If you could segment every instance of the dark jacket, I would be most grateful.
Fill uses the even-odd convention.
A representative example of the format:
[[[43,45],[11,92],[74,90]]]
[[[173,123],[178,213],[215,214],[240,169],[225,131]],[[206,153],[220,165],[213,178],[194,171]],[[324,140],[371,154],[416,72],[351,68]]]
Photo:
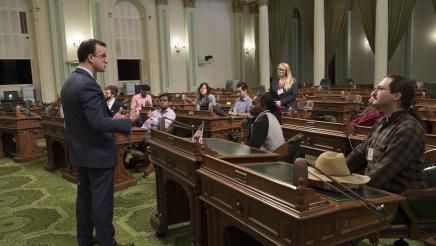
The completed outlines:
[[[115,166],[117,162],[117,156],[115,140],[112,132],[129,133],[131,129],[131,123],[129,119],[113,119],[108,108],[104,96],[100,87],[87,71],[77,68],[66,81],[62,89],[61,94],[63,105],[69,159],[71,164],[78,167],[99,168],[111,168]]]
[[[110,112],[113,117],[120,109],[123,105],[122,104],[119,100],[115,99],[115,100],[111,108],[110,107]]]
[[[275,79],[271,81],[270,85],[270,89],[269,91],[272,96],[275,100],[279,100],[281,101],[281,105],[287,108],[291,107],[295,109],[298,109],[297,97],[298,95],[298,85],[294,80],[294,82],[290,88],[279,95],[278,94],[278,81],[279,80]]]

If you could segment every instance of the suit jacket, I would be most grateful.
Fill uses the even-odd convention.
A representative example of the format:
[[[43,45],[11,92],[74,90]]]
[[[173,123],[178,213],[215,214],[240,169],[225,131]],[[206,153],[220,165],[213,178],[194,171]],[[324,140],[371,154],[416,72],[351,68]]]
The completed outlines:
[[[298,85],[294,80],[294,82],[290,88],[279,95],[278,94],[278,81],[279,80],[275,79],[270,82],[270,89],[269,91],[275,100],[279,100],[281,101],[281,105],[287,108],[291,107],[295,109],[298,109],[297,97],[298,95]]]
[[[63,107],[69,158],[71,164],[78,167],[99,168],[112,168],[116,165],[117,159],[117,154],[113,132],[129,133],[131,129],[131,123],[129,119],[113,119],[108,108],[104,96],[100,87],[88,72],[78,67],[65,82],[61,92]]]
[[[115,99],[114,104],[113,102],[111,109],[110,107],[110,112],[113,117],[120,109],[123,105],[122,104],[119,100]]]

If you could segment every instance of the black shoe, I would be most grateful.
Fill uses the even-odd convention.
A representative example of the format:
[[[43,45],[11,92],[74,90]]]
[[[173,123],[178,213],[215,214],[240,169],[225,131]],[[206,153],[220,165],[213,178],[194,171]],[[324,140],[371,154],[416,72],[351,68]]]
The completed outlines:
[[[129,243],[125,244],[118,244],[118,246],[135,246],[135,244],[133,243]]]

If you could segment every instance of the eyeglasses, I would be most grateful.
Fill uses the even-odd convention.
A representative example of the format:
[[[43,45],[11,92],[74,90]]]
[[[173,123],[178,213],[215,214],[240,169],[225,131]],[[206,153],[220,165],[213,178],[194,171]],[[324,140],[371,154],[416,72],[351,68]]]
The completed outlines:
[[[386,90],[390,90],[387,88],[382,87],[384,86],[377,86],[373,89],[375,90],[380,91]]]
[[[286,71],[286,69],[278,68],[280,69],[276,69],[279,71]]]
[[[102,60],[106,60],[107,59],[107,55],[106,54],[102,54],[98,55],[92,54],[94,57],[98,57],[104,59]]]
[[[239,93],[243,92],[243,90],[238,90],[235,92]]]

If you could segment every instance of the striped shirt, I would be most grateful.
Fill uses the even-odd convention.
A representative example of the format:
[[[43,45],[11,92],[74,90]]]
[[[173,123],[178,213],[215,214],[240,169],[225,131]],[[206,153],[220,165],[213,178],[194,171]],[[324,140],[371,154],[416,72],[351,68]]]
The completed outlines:
[[[394,113],[389,117],[384,117],[376,122],[373,126],[368,136],[363,143],[356,147],[347,157],[347,163],[351,172],[357,172],[365,169],[365,174],[372,178],[368,185],[395,193],[400,193],[408,189],[425,188],[423,169],[424,165],[425,132],[420,122],[407,111],[399,111]]]

